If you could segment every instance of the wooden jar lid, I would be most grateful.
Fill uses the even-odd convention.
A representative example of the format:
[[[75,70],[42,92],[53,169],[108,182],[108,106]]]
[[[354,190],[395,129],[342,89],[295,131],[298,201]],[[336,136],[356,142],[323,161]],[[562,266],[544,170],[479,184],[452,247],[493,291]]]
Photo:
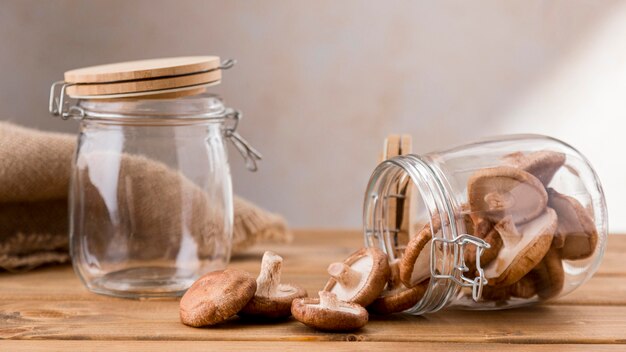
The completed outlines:
[[[117,63],[88,67],[67,71],[64,75],[65,83],[74,84],[67,87],[67,94],[72,97],[89,98],[99,98],[117,96],[143,95],[198,88],[200,86],[219,83],[221,79],[220,57],[215,56],[196,56],[192,57],[180,57],[144,60]]]

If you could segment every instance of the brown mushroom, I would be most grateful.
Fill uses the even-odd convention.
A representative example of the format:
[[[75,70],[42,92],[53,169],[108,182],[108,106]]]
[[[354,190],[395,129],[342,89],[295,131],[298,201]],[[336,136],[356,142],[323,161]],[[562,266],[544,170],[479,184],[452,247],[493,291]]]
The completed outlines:
[[[519,152],[513,153],[505,156],[503,159],[506,165],[508,165],[519,168],[531,174],[540,180],[546,186],[550,183],[556,173],[564,164],[566,160],[566,156],[563,153],[546,150],[542,150],[526,154]]]
[[[373,248],[362,248],[351,255],[343,262],[329,264],[328,271],[331,277],[324,288],[324,291],[328,291],[333,293],[342,301],[355,303],[366,306],[372,303],[384,288],[389,278],[390,272],[387,255],[379,249]]]
[[[529,173],[513,167],[505,166],[478,170],[468,180],[468,195],[471,211],[477,216],[485,218],[495,223],[508,215],[512,216],[514,223],[518,224],[526,222],[540,215],[546,207],[548,198],[543,184],[535,177]]]
[[[537,294],[536,286],[535,281],[536,281],[535,276],[532,271],[526,275],[521,279],[510,286],[510,292],[511,296],[515,297],[528,299],[531,298]]]
[[[325,291],[319,291],[319,299],[309,298],[294,299],[291,309],[294,318],[306,325],[312,328],[324,331],[347,331],[356,330],[366,325],[368,321],[368,313],[363,307],[355,303],[350,303],[339,300],[334,293]]]
[[[511,298],[510,287],[506,286],[502,287],[484,286],[482,292],[481,299],[486,300],[500,302],[506,301]]]
[[[195,282],[191,286],[183,296],[180,302],[180,319],[183,324],[195,327],[217,324],[237,314],[248,302],[253,296],[256,290],[256,282],[253,276],[244,271],[233,269],[226,269],[226,270],[210,272],[201,277]]]
[[[482,299],[500,302],[509,300],[512,297],[527,299],[531,298],[537,294],[536,290],[535,281],[536,281],[535,276],[532,271],[521,279],[509,286],[498,286],[500,287],[487,286],[483,287]]]
[[[470,207],[468,203],[463,203],[460,210],[462,214],[463,222],[467,233],[471,235],[473,235],[475,226],[474,225],[474,220],[472,217],[471,211]]]
[[[483,268],[490,264],[497,256],[503,244],[502,240],[498,232],[490,221],[485,219],[478,219],[472,233],[475,236],[484,240],[490,245],[490,248],[483,250],[480,260],[481,266]],[[466,246],[464,252],[464,257],[465,263],[471,273],[476,270],[476,260],[477,246]]]
[[[291,313],[291,304],[294,299],[308,296],[306,290],[296,285],[286,284],[281,284],[281,273],[283,258],[276,254],[270,251],[266,251],[263,256],[262,260],[260,273],[256,281],[257,285],[256,293],[248,303],[238,314],[244,316],[271,318],[281,318],[288,317]]]
[[[431,224],[426,224],[408,244],[400,261],[399,266],[400,279],[406,287],[411,288],[418,286],[422,282],[426,280],[430,277],[430,259],[432,239],[432,230],[436,233],[441,230],[441,222],[438,216],[434,216]]]
[[[593,254],[598,240],[598,233],[593,220],[585,208],[575,198],[561,194],[550,188],[548,189],[549,199],[549,205],[556,211],[558,218],[558,225],[554,241],[555,247],[560,248],[561,257],[564,259],[574,260],[587,258]]]
[[[371,312],[375,314],[384,315],[401,312],[415,306],[424,295],[428,286],[429,280],[425,281],[418,285],[412,288],[408,288],[403,284],[399,278],[399,260],[394,260],[390,265],[391,275],[386,287],[380,295],[366,308]]]
[[[552,247],[548,252],[540,263],[533,269],[532,273],[535,279],[535,285],[537,294],[541,299],[546,300],[555,297],[563,290],[565,275],[561,259],[556,248]]]
[[[503,242],[503,246],[495,260],[485,268],[484,273],[488,281],[488,285],[495,286],[508,286],[519,280],[534,268],[546,254],[550,247],[557,224],[557,217],[555,211],[548,207],[545,212],[535,219],[517,228],[510,216],[502,220],[494,226],[499,233]]]

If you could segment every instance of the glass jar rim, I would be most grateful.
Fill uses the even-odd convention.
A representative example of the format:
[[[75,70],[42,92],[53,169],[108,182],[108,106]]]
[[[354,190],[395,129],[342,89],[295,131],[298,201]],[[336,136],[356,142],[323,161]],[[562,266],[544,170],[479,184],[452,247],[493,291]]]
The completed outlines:
[[[214,94],[205,92],[200,94],[171,98],[146,97],[111,99],[80,99],[75,106],[82,110],[84,119],[119,120],[133,120],[137,121],[146,120],[211,120],[215,119],[219,120],[227,118],[230,110],[226,108],[221,98]]]
[[[366,246],[380,248],[389,255],[393,254],[392,243],[387,236],[397,230],[385,228],[388,222],[385,202],[392,198],[397,187],[389,186],[393,184],[397,185],[401,183],[400,179],[408,178],[423,201],[425,207],[428,211],[432,226],[433,219],[437,218],[441,224],[441,232],[437,235],[433,234],[434,238],[451,243],[457,238],[456,225],[453,208],[452,199],[438,179],[436,174],[420,156],[414,155],[399,156],[383,161],[373,172],[369,182],[364,201],[363,218],[363,223]],[[438,273],[450,277],[459,276],[454,262],[455,256],[446,254],[453,248],[447,245],[438,247],[441,260],[433,267],[434,258],[430,257],[431,277],[424,295],[414,308],[408,310],[415,315],[437,311],[446,305],[452,295],[461,288],[451,280],[436,278],[432,277],[433,269]]]

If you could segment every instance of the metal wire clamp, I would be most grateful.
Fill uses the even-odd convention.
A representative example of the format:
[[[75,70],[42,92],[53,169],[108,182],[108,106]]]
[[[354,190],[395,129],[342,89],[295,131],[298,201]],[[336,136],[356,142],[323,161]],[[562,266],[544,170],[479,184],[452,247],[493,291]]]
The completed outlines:
[[[242,117],[241,111],[228,108],[226,114],[226,121],[232,121],[231,125],[225,127],[224,132],[225,136],[230,140],[240,154],[244,159],[248,170],[254,172],[258,170],[257,162],[262,159],[262,154],[236,132],[239,122]]]
[[[49,113],[54,116],[60,116],[64,121],[72,117],[77,117],[81,118],[84,117],[84,111],[80,108],[74,105],[69,104],[69,97],[66,93],[66,89],[71,86],[75,85],[75,83],[68,83],[64,81],[57,81],[51,84],[49,102]]]
[[[477,301],[481,298],[484,285],[487,285],[488,281],[485,276],[483,268],[481,267],[480,260],[483,251],[490,248],[489,244],[483,240],[474,236],[467,234],[463,234],[452,240],[441,238],[433,238],[431,248],[430,267],[431,277],[437,279],[447,279],[452,281],[462,287],[472,287],[472,300]],[[452,274],[443,275],[438,273],[436,267],[436,255],[437,241],[444,246],[453,245],[454,266]],[[476,254],[476,270],[478,274],[474,279],[465,277],[464,273],[470,270],[465,264],[464,253],[465,246],[469,244],[475,245],[477,249]]]

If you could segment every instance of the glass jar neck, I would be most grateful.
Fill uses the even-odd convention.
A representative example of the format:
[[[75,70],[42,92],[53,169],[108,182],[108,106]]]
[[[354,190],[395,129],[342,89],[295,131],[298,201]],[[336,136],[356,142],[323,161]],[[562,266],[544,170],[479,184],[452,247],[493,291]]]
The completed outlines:
[[[218,96],[207,93],[195,95],[190,95],[182,97],[127,99],[99,100],[80,100],[77,105],[69,109],[76,113],[77,119],[95,121],[100,124],[122,125],[157,126],[168,126],[206,124],[219,124],[223,131],[224,136],[232,143],[244,159],[248,170],[257,171],[257,163],[262,157],[260,152],[253,147],[236,131],[242,115],[240,111],[226,107]]]
[[[149,98],[145,97],[135,98],[79,100],[75,108],[79,110],[85,119],[89,119],[139,123],[143,122],[154,124],[160,122],[164,124],[189,123],[194,121],[217,120],[224,120],[233,110],[226,108],[220,98],[214,95],[205,93],[196,95],[174,98]]]
[[[389,256],[391,261],[397,260],[398,242],[396,234],[400,232],[400,228],[389,228],[391,213],[395,206],[390,206],[390,202],[408,195],[399,194],[400,185],[412,183],[411,197],[402,202],[407,206],[408,200],[420,209],[411,208],[411,213],[421,212],[424,224],[431,227],[432,238],[430,261],[430,280],[425,295],[417,305],[408,312],[415,314],[423,314],[437,311],[446,306],[450,300],[459,290],[462,282],[459,260],[463,253],[456,242],[463,230],[462,220],[459,222],[460,207],[446,185],[439,169],[431,161],[429,156],[406,155],[392,158],[381,163],[374,171],[369,182],[364,203],[364,227],[366,246],[382,248]],[[414,231],[413,223],[410,223],[408,231]],[[435,223],[441,224],[440,229],[435,229]]]

